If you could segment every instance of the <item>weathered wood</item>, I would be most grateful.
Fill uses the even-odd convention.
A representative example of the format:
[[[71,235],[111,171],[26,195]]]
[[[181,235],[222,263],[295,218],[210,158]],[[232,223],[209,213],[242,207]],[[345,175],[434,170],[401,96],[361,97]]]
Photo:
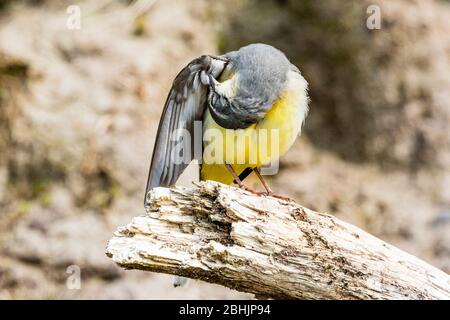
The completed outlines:
[[[294,299],[450,299],[450,276],[434,267],[357,228],[330,215],[312,211],[293,202],[287,202],[269,197],[259,197],[236,188],[208,181],[199,183],[197,187],[156,188],[149,194],[151,206],[146,215],[136,216],[128,226],[119,228],[107,245],[106,254],[123,267],[180,275],[223,285],[241,291],[254,293],[258,297]]]

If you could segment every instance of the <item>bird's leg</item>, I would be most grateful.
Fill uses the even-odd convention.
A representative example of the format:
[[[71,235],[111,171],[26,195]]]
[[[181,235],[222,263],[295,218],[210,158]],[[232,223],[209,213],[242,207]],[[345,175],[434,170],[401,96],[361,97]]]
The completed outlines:
[[[266,181],[265,180],[261,174],[258,168],[256,166],[253,170],[259,179],[267,193],[267,195],[272,195],[273,193],[273,192]]]
[[[256,166],[253,170],[261,182],[264,187],[266,191],[266,195],[281,199],[286,201],[290,201],[291,200],[287,197],[282,196],[280,195],[274,194],[270,187],[261,174],[258,168]]]
[[[241,188],[254,194],[258,195],[262,195],[265,193],[259,192],[249,187],[244,184],[243,183],[232,166],[229,164],[225,163],[225,165],[229,172],[230,172],[234,179],[234,182]]]

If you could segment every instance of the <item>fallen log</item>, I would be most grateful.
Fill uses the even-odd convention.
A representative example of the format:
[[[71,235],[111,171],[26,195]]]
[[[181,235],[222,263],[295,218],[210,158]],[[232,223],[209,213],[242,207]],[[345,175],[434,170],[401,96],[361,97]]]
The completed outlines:
[[[106,253],[116,263],[122,267],[178,275],[223,285],[236,290],[253,293],[259,298],[294,299],[450,299],[450,276],[442,271],[356,227],[327,214],[312,211],[297,204],[270,197],[259,197],[237,188],[208,181],[198,183],[195,187],[155,188],[148,195],[150,206],[147,213],[136,217],[126,226],[119,228],[107,244]]]

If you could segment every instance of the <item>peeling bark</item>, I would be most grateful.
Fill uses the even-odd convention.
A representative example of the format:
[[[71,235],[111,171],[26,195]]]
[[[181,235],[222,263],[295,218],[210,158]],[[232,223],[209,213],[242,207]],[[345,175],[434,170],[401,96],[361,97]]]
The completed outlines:
[[[106,254],[121,267],[180,275],[222,285],[240,291],[253,293],[260,298],[305,299],[450,299],[450,276],[434,267],[363,231],[328,214],[315,212],[297,204],[269,197],[258,197],[236,188],[209,181],[199,183],[196,187],[156,188],[149,193],[151,206],[145,215],[137,216],[126,226],[119,228],[107,245]]]

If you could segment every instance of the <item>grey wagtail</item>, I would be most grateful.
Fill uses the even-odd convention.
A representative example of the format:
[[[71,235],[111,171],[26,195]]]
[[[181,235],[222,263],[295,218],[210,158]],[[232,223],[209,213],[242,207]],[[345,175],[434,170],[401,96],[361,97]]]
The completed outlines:
[[[145,206],[148,206],[147,195],[152,188],[160,186],[168,187],[173,185],[190,162],[195,158],[200,161],[200,179],[217,181],[226,184],[236,183],[240,187],[257,194],[262,194],[244,185],[243,181],[253,170],[267,191],[263,194],[274,196],[261,174],[259,168],[279,158],[288,151],[299,134],[308,112],[308,84],[296,66],[292,65],[284,54],[280,50],[265,44],[252,44],[220,56],[204,55],[190,62],[176,77],[167,98],[158,129],[147,183]],[[185,283],[184,279],[179,277],[173,282],[176,286]],[[196,132],[196,123],[201,122],[200,133]]]

